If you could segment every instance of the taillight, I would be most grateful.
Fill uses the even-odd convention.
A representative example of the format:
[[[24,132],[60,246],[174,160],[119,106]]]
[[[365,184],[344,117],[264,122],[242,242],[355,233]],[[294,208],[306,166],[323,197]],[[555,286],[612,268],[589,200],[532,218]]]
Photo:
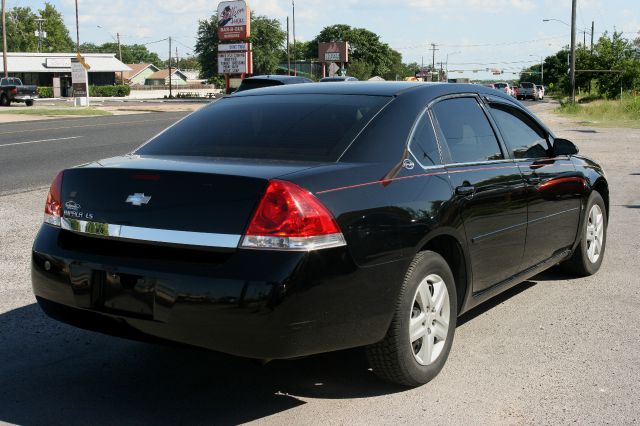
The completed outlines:
[[[241,243],[241,247],[246,248],[308,251],[319,249],[342,246],[346,244],[344,237],[331,213],[308,191],[290,182],[275,180],[271,180],[251,220]]]
[[[61,215],[62,209],[61,196],[63,172],[61,171],[55,177],[50,187],[45,206],[44,213],[44,222],[56,226],[61,226]]]
[[[11,89],[10,92],[12,95],[16,95],[18,92],[17,87],[16,89],[15,87]]]

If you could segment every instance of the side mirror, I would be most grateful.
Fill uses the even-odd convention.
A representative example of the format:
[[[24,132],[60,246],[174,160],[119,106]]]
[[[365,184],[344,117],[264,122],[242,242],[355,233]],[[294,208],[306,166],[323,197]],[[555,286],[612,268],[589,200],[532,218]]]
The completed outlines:
[[[553,150],[555,155],[576,155],[579,151],[577,146],[572,142],[566,139],[558,138],[554,140],[553,146]]]

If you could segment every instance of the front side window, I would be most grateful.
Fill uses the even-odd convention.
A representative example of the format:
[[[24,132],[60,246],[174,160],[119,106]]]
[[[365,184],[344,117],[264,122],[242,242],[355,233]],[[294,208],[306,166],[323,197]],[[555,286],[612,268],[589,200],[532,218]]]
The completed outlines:
[[[545,132],[532,122],[532,120],[523,113],[515,108],[500,104],[495,103],[491,105],[491,113],[507,146],[511,152],[513,157],[521,159],[528,158],[543,158],[548,156],[548,145]]]
[[[418,161],[424,166],[429,166],[441,164],[440,155],[435,135],[430,117],[428,113],[424,113],[420,119],[411,137],[410,146],[412,153],[416,156]]]
[[[449,99],[436,103],[432,108],[443,138],[449,149],[452,161],[456,163],[478,162],[505,159],[495,134],[484,112],[476,99],[470,97]]]

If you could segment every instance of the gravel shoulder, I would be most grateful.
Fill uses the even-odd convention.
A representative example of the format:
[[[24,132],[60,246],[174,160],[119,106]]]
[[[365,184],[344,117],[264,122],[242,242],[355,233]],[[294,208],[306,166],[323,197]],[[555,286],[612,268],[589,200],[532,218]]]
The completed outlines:
[[[358,350],[323,355],[292,361],[278,361],[262,366],[244,360],[192,349],[147,345],[91,333],[48,320],[34,304],[29,277],[30,246],[40,225],[46,191],[42,189],[0,197],[0,361],[0,422],[27,424],[89,423],[93,424],[186,423],[337,424],[395,424],[415,422],[421,424],[630,424],[640,422],[640,289],[640,242],[637,229],[640,222],[640,129],[585,128],[552,113],[553,103],[537,103],[530,108],[560,136],[575,141],[583,154],[602,162],[610,182],[611,206],[607,253],[600,273],[580,280],[553,272],[540,274],[461,318],[449,361],[435,381],[416,389],[405,390],[378,382],[368,370]]]

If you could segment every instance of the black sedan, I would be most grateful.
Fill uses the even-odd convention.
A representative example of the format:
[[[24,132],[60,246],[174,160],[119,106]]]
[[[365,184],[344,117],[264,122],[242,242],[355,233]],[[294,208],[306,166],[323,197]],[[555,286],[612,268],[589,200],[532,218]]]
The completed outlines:
[[[402,83],[304,84],[244,91],[222,99],[187,117],[129,154],[61,171],[53,182],[46,201],[44,221],[33,246],[32,283],[39,304],[50,316],[80,327],[137,339],[168,340],[257,359],[281,359],[364,346],[373,371],[383,378],[412,387],[427,382],[439,373],[451,349],[458,316],[510,287],[558,263],[567,270],[582,276],[597,272],[604,258],[609,207],[608,185],[600,165],[580,155],[573,143],[557,137],[512,97],[479,85]]]

